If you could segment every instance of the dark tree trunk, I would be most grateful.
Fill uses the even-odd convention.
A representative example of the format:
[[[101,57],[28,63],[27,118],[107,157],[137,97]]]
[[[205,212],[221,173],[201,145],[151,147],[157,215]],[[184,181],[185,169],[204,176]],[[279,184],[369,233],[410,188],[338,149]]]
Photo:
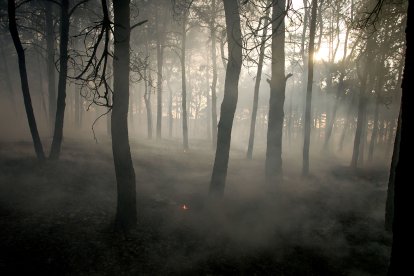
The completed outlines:
[[[49,121],[51,133],[53,133],[55,121],[56,111],[56,95],[55,72],[55,65],[54,61],[55,51],[55,40],[54,27],[52,5],[45,2],[45,11],[46,33],[46,40],[47,62],[48,89],[49,101]]]
[[[265,17],[263,21],[263,26],[265,26],[263,31],[260,49],[259,57],[258,66],[255,83],[254,92],[252,112],[249,139],[247,153],[247,158],[252,159],[253,150],[254,144],[256,121],[258,105],[259,93],[261,79],[264,56],[267,31],[268,19],[270,11],[269,7],[266,12]],[[267,1],[267,8],[271,3],[271,1]],[[279,22],[280,24],[280,19]]]
[[[308,62],[308,75],[307,86],[306,101],[305,116],[304,137],[303,158],[303,162],[302,175],[306,177],[309,173],[309,151],[310,143],[311,121],[311,108],[312,96],[313,74],[314,47],[315,31],[316,27],[317,5],[317,0],[312,0],[312,6],[310,28],[310,34]]]
[[[25,54],[19,36],[17,28],[15,10],[15,4],[14,0],[8,0],[9,31],[12,37],[13,41],[18,57],[19,70],[21,82],[22,91],[26,113],[31,134],[37,158],[44,161],[45,157],[42,145],[38,131],[32,105],[27,76],[26,64],[25,59]]]
[[[408,6],[406,36],[406,43],[405,64],[402,85],[401,113],[399,123],[399,132],[396,136],[400,139],[399,144],[397,138],[396,142],[400,149],[393,153],[398,155],[398,164],[395,164],[394,199],[393,236],[393,240],[389,270],[387,275],[408,275],[412,269],[412,259],[409,253],[411,249],[413,228],[409,222],[409,214],[412,204],[412,191],[410,183],[410,173],[412,158],[412,151],[409,146],[412,142],[414,138],[409,125],[411,122],[410,109],[413,103],[413,95],[410,90],[410,83],[413,77],[414,58],[412,53],[413,37],[412,33],[413,27],[414,6],[412,1],[408,1]]]
[[[391,165],[388,185],[387,194],[385,214],[385,229],[390,232],[392,232],[392,228],[394,212],[394,195],[395,179],[396,167],[398,163],[399,159],[400,144],[401,136],[401,110],[398,120],[397,131],[395,139],[394,147]]]
[[[183,137],[183,146],[184,150],[188,150],[189,149],[188,138],[188,130],[187,107],[187,99],[186,76],[186,41],[186,33],[187,15],[187,11],[183,18],[182,27],[182,35],[181,58],[181,64],[182,86],[182,121],[183,127],[182,125]]]
[[[211,40],[212,46],[211,44],[212,50],[211,54],[212,56],[212,62],[213,76],[211,88],[211,106],[212,126],[211,124],[212,130],[212,144],[215,149],[217,142],[217,95],[216,91],[217,85],[217,64],[216,41],[216,26],[215,22],[216,18],[215,19],[216,11],[216,4],[215,0],[212,0],[212,11],[213,15],[210,24]]]
[[[284,116],[285,90],[287,77],[285,77],[285,52],[284,48],[285,40],[285,26],[284,22],[286,5],[286,1],[273,1],[272,14],[272,78],[270,82],[270,90],[269,111],[268,122],[267,143],[265,167],[266,178],[267,184],[275,184],[283,180],[282,161],[282,140]]]
[[[129,66],[130,56],[129,52],[130,32],[130,15],[129,0],[113,0],[114,18],[114,57],[113,66],[114,84],[113,104],[111,120],[112,146],[115,169],[117,184],[117,201],[116,224],[126,230],[134,226],[137,221],[136,198],[135,173],[132,162],[128,134],[128,125],[127,121],[129,97]]]
[[[53,139],[51,148],[50,157],[52,159],[58,159],[60,155],[61,146],[63,137],[63,131],[64,121],[66,93],[67,68],[68,54],[69,26],[69,0],[62,0],[61,3],[60,31],[60,56],[59,63],[60,69],[59,73],[58,94],[54,131]]]
[[[224,5],[228,42],[228,62],[226,72],[224,96],[221,108],[221,112],[220,121],[218,127],[218,132],[216,152],[211,180],[210,187],[210,196],[223,197],[228,165],[232,126],[238,98],[238,85],[242,62],[242,57],[240,21],[239,8],[237,0],[225,0]]]

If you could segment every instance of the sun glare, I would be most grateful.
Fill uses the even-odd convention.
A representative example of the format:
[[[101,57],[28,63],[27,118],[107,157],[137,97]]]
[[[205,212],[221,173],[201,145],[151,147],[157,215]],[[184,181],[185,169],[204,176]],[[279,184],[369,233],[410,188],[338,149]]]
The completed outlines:
[[[320,61],[324,60],[325,61],[329,60],[329,50],[330,49],[321,47],[319,50],[314,53],[314,60],[316,61]]]

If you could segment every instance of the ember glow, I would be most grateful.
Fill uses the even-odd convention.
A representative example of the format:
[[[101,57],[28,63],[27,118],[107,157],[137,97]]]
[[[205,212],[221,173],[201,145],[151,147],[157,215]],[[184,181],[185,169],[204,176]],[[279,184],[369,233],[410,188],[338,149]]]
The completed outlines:
[[[185,204],[184,203],[181,207],[182,210],[188,210],[189,209],[187,205]]]

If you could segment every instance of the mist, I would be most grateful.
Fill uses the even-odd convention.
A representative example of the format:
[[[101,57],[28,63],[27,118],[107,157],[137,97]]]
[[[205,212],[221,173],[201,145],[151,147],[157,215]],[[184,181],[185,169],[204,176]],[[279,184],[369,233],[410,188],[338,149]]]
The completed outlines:
[[[0,4],[0,231],[0,272],[6,276],[24,273],[48,275],[388,275],[391,257],[393,233],[395,167],[398,160],[401,117],[400,113],[406,44],[405,32],[408,2],[383,1],[379,10],[376,1],[240,1],[236,0],[82,1],[9,1]]]

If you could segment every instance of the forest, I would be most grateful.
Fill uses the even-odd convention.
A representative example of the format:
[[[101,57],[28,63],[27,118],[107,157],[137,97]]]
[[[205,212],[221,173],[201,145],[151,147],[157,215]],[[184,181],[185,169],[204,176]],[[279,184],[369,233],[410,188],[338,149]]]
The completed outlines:
[[[0,0],[0,275],[247,275],[410,275],[397,272],[412,266],[401,257],[414,228],[402,226],[402,210],[409,210],[407,171],[410,157],[408,146],[414,138],[408,131],[408,114],[412,100],[408,91],[413,67],[412,44],[413,5],[407,0]]]

